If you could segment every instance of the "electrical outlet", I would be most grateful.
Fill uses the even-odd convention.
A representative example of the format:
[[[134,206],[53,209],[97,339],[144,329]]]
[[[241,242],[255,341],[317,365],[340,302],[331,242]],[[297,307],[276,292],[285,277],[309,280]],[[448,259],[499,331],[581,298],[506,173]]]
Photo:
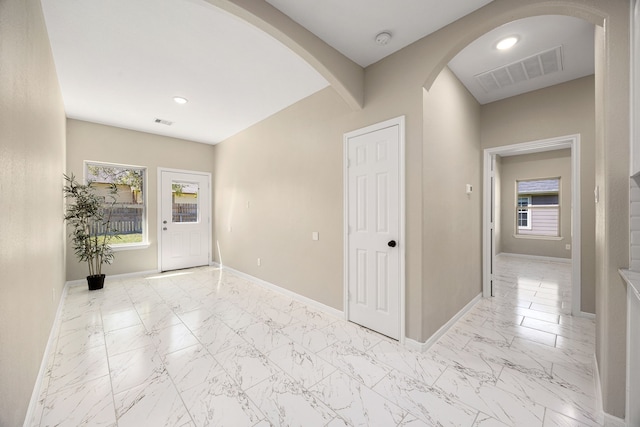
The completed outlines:
[[[261,266],[261,258],[257,258],[257,266]]]

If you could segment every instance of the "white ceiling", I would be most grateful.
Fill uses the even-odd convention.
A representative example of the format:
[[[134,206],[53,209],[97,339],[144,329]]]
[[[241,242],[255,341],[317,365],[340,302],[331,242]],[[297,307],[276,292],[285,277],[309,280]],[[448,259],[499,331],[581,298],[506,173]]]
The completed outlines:
[[[219,142],[327,86],[327,81],[292,51],[262,31],[202,0],[42,0],[44,12],[66,110],[68,117],[212,144]],[[362,67],[373,63],[488,3],[489,0],[405,0],[398,2],[383,0],[266,0]],[[451,67],[481,103],[493,98],[474,89],[474,75],[522,58],[549,47],[564,45],[565,80],[593,73],[593,26],[572,18],[540,17],[509,24],[479,39],[452,61]],[[498,55],[492,45],[501,32],[521,34],[521,42],[507,55]],[[389,31],[394,38],[385,46],[378,46],[373,39],[381,31]],[[178,105],[171,100],[175,95],[190,99],[186,105]],[[512,96],[517,88],[502,90],[499,96]],[[171,126],[155,123],[155,118],[174,122]],[[540,79],[539,84],[556,84],[552,80]]]
[[[243,21],[201,0],[42,0],[43,7],[66,111],[68,117],[207,143],[216,143],[236,133],[327,86],[326,80],[292,51],[268,35]],[[171,99],[180,95],[190,101],[184,105],[178,105]],[[174,122],[171,126],[154,123],[156,117]]]
[[[487,33],[470,44],[449,63],[449,67],[481,104],[488,103],[545,87],[554,85],[589,75],[594,74],[594,25],[583,20],[566,16],[537,16],[512,22]],[[505,86],[495,91],[487,92],[475,79],[476,75],[519,61],[558,46],[562,47],[562,71],[549,74],[517,84]],[[495,48],[496,43],[503,38],[516,35],[520,41],[512,48],[506,51],[501,51]]]
[[[490,0],[362,0],[265,0],[274,6],[355,62],[364,67],[368,66],[460,18],[491,2]],[[384,31],[393,35],[391,40],[385,47],[375,44],[375,36]]]

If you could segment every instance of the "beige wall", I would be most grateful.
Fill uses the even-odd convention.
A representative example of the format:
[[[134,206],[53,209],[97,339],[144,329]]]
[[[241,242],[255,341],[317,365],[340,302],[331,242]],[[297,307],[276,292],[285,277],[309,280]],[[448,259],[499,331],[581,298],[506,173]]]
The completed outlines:
[[[62,177],[64,170],[64,149],[65,119],[62,101],[40,4],[37,0],[2,0],[0,5],[0,186],[3,200],[11,200],[11,205],[1,203],[0,216],[0,318],[0,426],[22,425],[37,376],[64,283],[64,234],[63,230]]]
[[[337,309],[342,309],[342,146],[343,118],[350,110],[332,89],[326,89],[215,147],[214,181],[215,231],[216,260],[227,266],[273,283]],[[319,240],[314,242],[311,238],[314,231],[319,232]],[[257,258],[261,258],[261,266],[257,265]]]
[[[481,179],[480,122],[480,105],[447,67],[438,77],[429,91],[424,91],[423,116],[424,125],[423,136],[423,262],[422,266],[423,286],[423,300],[422,339],[426,340],[481,292],[481,206],[482,200]],[[474,190],[470,195],[466,195],[466,184],[471,184]]]
[[[607,148],[600,150],[601,172],[601,193],[606,193],[601,201],[599,251],[601,258],[589,263],[590,251],[583,251],[583,266],[594,266],[590,274],[583,274],[585,278],[596,277],[602,294],[598,307],[598,358],[605,395],[605,410],[617,416],[624,416],[624,341],[624,323],[617,307],[624,304],[623,286],[616,269],[628,263],[628,229],[625,218],[628,212],[628,179],[623,183],[621,177],[627,175],[628,143],[628,22],[629,6],[627,1],[569,0],[551,2],[544,0],[495,0],[486,6],[365,69],[365,100],[363,109],[356,111],[337,110],[329,119],[323,113],[330,105],[339,106],[334,100],[327,100],[329,89],[303,100],[301,113],[293,115],[301,122],[291,123],[291,109],[268,119],[259,133],[251,129],[216,146],[216,165],[231,161],[239,168],[253,164],[227,147],[239,139],[256,147],[290,137],[289,127],[306,129],[305,134],[324,140],[331,148],[344,132],[400,115],[406,115],[407,207],[407,253],[407,337],[425,340],[440,320],[423,321],[423,317],[443,303],[436,298],[430,298],[428,280],[422,263],[429,262],[424,251],[439,242],[424,242],[424,235],[430,234],[423,210],[435,208],[425,200],[428,190],[422,186],[431,179],[429,170],[423,166],[423,142],[422,87],[430,90],[446,63],[467,44],[485,32],[515,19],[544,14],[569,14],[606,27],[607,37],[602,39],[602,55],[598,58],[602,91],[595,101],[602,109],[594,116],[598,132],[592,141]],[[560,134],[577,133],[570,119],[579,118],[580,108],[564,111],[563,124],[546,114],[547,102],[542,102],[535,111],[539,117],[536,130],[530,121],[530,134],[509,132],[503,122],[501,127],[484,126],[485,119],[492,113],[481,112],[481,148],[506,144],[491,137],[494,129],[511,143],[557,136],[560,129],[571,128]],[[305,283],[308,277],[285,271],[265,276],[254,268],[250,272],[278,284],[289,282]],[[222,249],[228,253],[225,265],[249,265],[255,262],[255,254],[242,254],[239,247]],[[470,294],[478,290],[472,282],[454,301],[447,301],[446,312],[453,312],[467,303]],[[342,270],[341,239],[337,239],[335,246],[323,252],[341,254],[328,257],[324,268]],[[324,284],[330,296],[321,301],[340,309],[341,282]],[[343,211],[340,202],[323,207],[330,219]],[[583,192],[591,193],[588,175],[593,168],[582,167]],[[593,90],[584,93],[586,103],[580,105],[575,96],[570,99],[579,107],[593,106]],[[459,258],[448,257],[439,267],[443,270],[459,265]],[[593,303],[593,294],[583,290],[583,310]],[[276,235],[285,233],[289,228],[257,220],[260,224],[277,229]],[[581,162],[595,164],[593,152],[586,148]],[[317,292],[304,285],[297,285],[296,290],[307,297]],[[285,151],[268,157],[285,165],[289,162],[281,159],[291,154]],[[254,183],[245,188],[235,187],[235,194],[255,193]],[[582,231],[585,236],[594,220],[585,218]],[[288,265],[300,263],[305,253],[287,260]],[[463,241],[463,233],[454,231],[450,237],[454,241]],[[255,235],[235,236],[248,243]],[[220,223],[215,231],[218,237],[224,231]],[[332,183],[332,191],[341,191],[341,186]],[[327,174],[322,177],[332,182],[336,177]],[[321,223],[331,227],[333,218]],[[309,271],[314,272],[321,267],[314,264]],[[327,170],[338,171],[340,166],[334,165]],[[580,131],[583,137],[593,130]],[[453,170],[443,181],[458,172]],[[545,117],[553,124],[548,127]],[[514,134],[521,138],[514,142]],[[480,252],[479,243],[473,245]],[[322,114],[314,116],[315,109]],[[440,141],[427,141],[436,145]]]
[[[584,312],[595,313],[595,285],[596,281],[595,244],[595,207],[593,193],[595,182],[595,89],[594,76],[589,76],[570,82],[500,101],[484,105],[481,110],[481,140],[482,148],[489,148],[574,134],[580,134],[581,250],[581,307]]]
[[[571,250],[566,250],[565,245],[572,243],[571,234],[571,149],[564,149],[539,153],[505,157],[501,161],[501,192],[503,196],[499,208],[501,215],[505,220],[501,222],[501,251],[507,253],[571,259]],[[521,180],[544,179],[560,177],[559,203],[560,207],[560,240],[524,237],[515,238],[516,192],[516,182]]]
[[[157,172],[158,167],[198,171],[213,173],[213,147],[209,145],[108,126],[70,119],[67,123],[67,173],[73,173],[82,180],[85,160],[140,166],[147,167],[147,185],[146,189],[149,242],[149,248],[116,252],[113,264],[104,266],[103,271],[106,275],[156,270],[158,266],[157,225]],[[66,275],[68,280],[83,279],[88,273],[86,263],[79,263],[72,250],[68,245],[67,250]]]
[[[426,339],[439,320],[423,321],[423,315],[443,303],[428,296],[429,286],[423,284],[423,251],[431,244],[423,241],[424,209],[434,208],[424,201],[429,191],[422,186],[432,178],[423,166],[423,86],[429,90],[447,61],[469,42],[489,30],[517,18],[541,14],[566,13],[606,25],[606,30],[597,30],[595,139],[596,153],[596,182],[600,188],[600,201],[596,208],[596,252],[594,265],[597,294],[597,352],[606,412],[624,417],[625,289],[616,269],[628,265],[628,159],[629,123],[628,27],[629,5],[627,1],[567,0],[552,2],[544,0],[495,0],[487,6],[365,69],[365,109],[354,112],[344,107],[331,88],[319,93],[297,105],[265,121],[268,131],[242,133],[232,141],[251,135],[247,157],[255,146],[290,139],[291,128],[304,129],[304,137],[294,148],[304,151],[306,139],[313,138],[332,147],[344,132],[399,115],[407,115],[407,336],[419,340]],[[62,110],[39,4],[6,0],[0,4],[0,53],[3,65],[0,102],[2,146],[2,185],[14,182],[24,200],[23,217],[1,218],[12,225],[9,232],[2,232],[2,273],[13,283],[21,283],[19,288],[1,285],[2,340],[17,343],[9,349],[0,349],[0,416],[10,425],[23,416],[53,315],[53,303],[48,304],[51,286],[59,287],[62,279],[62,208],[58,179],[64,163]],[[69,143],[69,151],[76,150],[82,157],[71,159],[69,170],[76,170],[86,154],[91,159],[151,166],[149,159],[168,160],[167,167],[199,169],[204,149],[195,149],[193,158],[175,157],[175,145],[160,137],[130,136],[127,131],[70,121],[77,137]],[[323,268],[341,271],[341,238],[333,238],[330,248],[323,248],[308,271],[313,273]],[[331,163],[335,160],[320,158],[320,164],[331,164],[326,171],[319,171],[315,182],[329,182],[328,186],[318,185],[324,200],[336,202],[322,191],[341,192],[342,177],[329,174],[341,168]],[[123,259],[114,271],[143,270],[156,265],[154,242],[147,252],[136,252],[134,263]],[[328,217],[311,225],[320,233],[321,242],[325,234],[321,226],[332,227],[342,212],[341,202],[321,207]],[[216,149],[215,166],[233,160],[240,169],[250,162],[242,156],[225,153],[227,141]],[[340,309],[341,283],[322,283],[328,296],[319,300]],[[447,301],[449,312],[465,305],[476,284],[472,284],[453,301]],[[266,279],[278,284],[291,280],[304,284],[311,274],[293,278],[287,270]],[[27,194],[41,193],[39,217],[34,219]],[[254,254],[243,255],[236,250],[236,266],[255,261]],[[289,218],[298,219],[306,210],[296,205],[294,200]],[[291,224],[270,222],[280,236],[287,232]],[[300,292],[312,297],[319,293],[315,283]],[[288,150],[269,156],[277,163],[291,154]],[[87,273],[76,267],[68,269],[72,279]],[[305,253],[288,260],[287,266],[303,261]],[[156,227],[150,197],[150,232]],[[460,261],[449,257],[442,265],[443,270]],[[303,169],[310,164],[300,161],[299,174],[309,181]],[[254,188],[237,188],[235,195],[246,191],[254,195]],[[336,148],[328,148],[326,155],[332,159]],[[33,262],[48,268],[29,269]],[[307,154],[293,151],[293,156],[307,158]],[[244,244],[255,237],[246,232]],[[538,139],[521,134],[523,141]],[[462,232],[450,238],[462,241]],[[80,145],[80,140],[92,147],[93,151]],[[149,195],[155,194],[155,188],[148,186]],[[485,135],[481,124],[481,134],[484,148]],[[582,191],[592,194],[585,184]],[[44,192],[43,185],[52,185]],[[486,119],[482,110],[481,123]]]

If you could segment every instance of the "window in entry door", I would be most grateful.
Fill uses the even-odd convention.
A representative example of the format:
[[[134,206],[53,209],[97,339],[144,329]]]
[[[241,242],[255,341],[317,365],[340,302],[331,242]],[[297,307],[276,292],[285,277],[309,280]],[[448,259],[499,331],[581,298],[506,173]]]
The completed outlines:
[[[199,186],[197,183],[174,181],[172,181],[172,223],[194,223],[199,221],[198,198],[199,190]]]

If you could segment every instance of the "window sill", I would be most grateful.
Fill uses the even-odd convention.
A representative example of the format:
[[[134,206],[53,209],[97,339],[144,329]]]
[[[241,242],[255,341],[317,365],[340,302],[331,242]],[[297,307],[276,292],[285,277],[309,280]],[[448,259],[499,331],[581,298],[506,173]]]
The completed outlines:
[[[522,235],[514,234],[513,237],[517,239],[525,239],[538,240],[559,241],[564,240],[564,238],[562,237],[550,236],[528,235]]]
[[[139,250],[146,249],[150,247],[150,243],[146,243],[142,242],[141,243],[119,244],[121,245],[116,244],[112,244],[111,247],[114,252],[124,251],[135,250]]]

